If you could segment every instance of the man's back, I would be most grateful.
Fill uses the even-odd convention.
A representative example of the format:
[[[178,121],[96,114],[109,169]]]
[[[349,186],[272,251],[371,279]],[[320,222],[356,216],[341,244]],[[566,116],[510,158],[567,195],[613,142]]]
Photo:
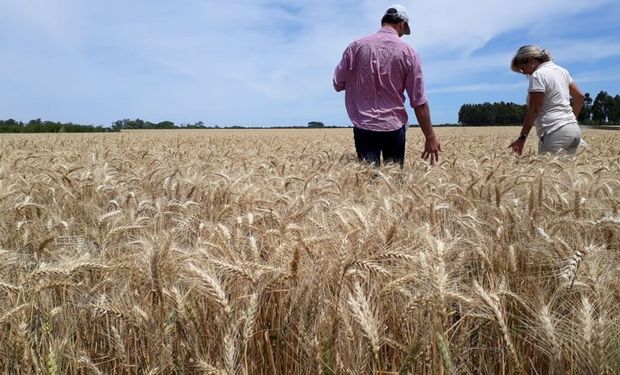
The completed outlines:
[[[348,114],[355,126],[364,129],[379,131],[391,131],[399,128],[406,124],[408,119],[404,104],[404,91],[407,90],[413,108],[426,102],[421,66],[417,52],[399,38],[397,33],[391,28],[384,27],[378,32],[351,43],[344,52],[342,61],[337,68],[334,78],[334,86],[338,91],[345,90],[345,102]]]
[[[381,19],[382,28],[376,33],[351,43],[345,50],[341,59],[334,72],[333,85],[336,91],[345,91],[345,104],[350,119],[354,126],[353,133],[358,160],[379,166],[383,157],[384,162],[394,162],[404,166],[406,138],[407,115],[404,92],[406,91],[420,127],[426,139],[422,159],[430,158],[431,164],[437,162],[441,146],[433,131],[429,107],[424,91],[424,85],[421,64],[418,54],[412,47],[399,39],[404,35],[410,35],[409,17],[406,8],[399,4],[394,4],[387,9]]]

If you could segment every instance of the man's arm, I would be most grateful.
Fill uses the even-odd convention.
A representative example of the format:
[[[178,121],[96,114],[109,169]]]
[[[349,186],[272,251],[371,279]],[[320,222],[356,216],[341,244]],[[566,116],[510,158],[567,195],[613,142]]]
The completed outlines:
[[[421,62],[420,58],[416,51],[410,48],[410,59],[409,70],[405,79],[405,88],[410,101],[410,105],[414,110],[419,125],[426,139],[424,152],[422,154],[422,158],[426,160],[430,157],[431,165],[439,160],[439,152],[441,152],[441,146],[434,132],[432,125],[429,105],[425,95],[424,85],[424,81]]]
[[[351,57],[350,46],[344,52],[342,58],[340,62],[337,66],[334,73],[333,81],[333,85],[334,89],[338,92],[345,90],[346,80],[351,61]]]
[[[441,146],[434,132],[432,125],[429,105],[428,102],[424,103],[424,104],[414,107],[415,114],[421,129],[426,139],[424,152],[422,154],[422,158],[426,160],[430,157],[431,164],[433,164],[439,160],[439,152],[441,152]]]

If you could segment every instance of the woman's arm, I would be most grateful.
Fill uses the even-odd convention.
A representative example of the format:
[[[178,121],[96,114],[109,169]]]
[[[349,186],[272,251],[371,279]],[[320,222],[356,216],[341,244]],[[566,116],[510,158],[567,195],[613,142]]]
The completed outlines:
[[[572,98],[572,109],[575,116],[577,118],[583,107],[584,101],[584,95],[577,85],[574,82],[569,85],[569,92]]]
[[[529,97],[527,111],[524,120],[523,126],[520,135],[522,135],[509,146],[513,151],[521,156],[523,149],[526,139],[525,138],[529,133],[535,122],[535,121],[539,114],[541,109],[544,102],[544,92],[530,92]]]

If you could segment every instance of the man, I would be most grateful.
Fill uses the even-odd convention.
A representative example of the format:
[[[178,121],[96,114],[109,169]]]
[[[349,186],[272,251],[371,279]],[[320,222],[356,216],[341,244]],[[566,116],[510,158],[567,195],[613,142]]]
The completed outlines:
[[[337,92],[345,90],[345,102],[348,115],[354,126],[354,140],[358,159],[379,166],[382,152],[384,162],[398,162],[402,169],[404,162],[406,129],[408,117],[405,107],[405,89],[420,126],[426,138],[425,148],[421,158],[430,160],[431,164],[438,161],[441,146],[433,130],[428,103],[425,94],[421,63],[418,53],[409,45],[399,38],[410,34],[409,19],[406,9],[401,5],[393,5],[387,9],[381,21],[381,29],[376,33],[353,42],[344,51],[342,59],[334,71],[333,86]]]

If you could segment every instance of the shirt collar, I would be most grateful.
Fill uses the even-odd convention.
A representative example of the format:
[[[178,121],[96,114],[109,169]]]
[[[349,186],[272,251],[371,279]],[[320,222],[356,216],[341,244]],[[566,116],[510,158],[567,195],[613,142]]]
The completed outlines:
[[[541,68],[552,65],[553,63],[552,61],[549,61],[542,63],[536,67],[535,72]]]
[[[398,34],[396,30],[395,31],[392,27],[386,26],[384,26],[377,32],[381,33],[385,33],[392,34],[398,36]]]

